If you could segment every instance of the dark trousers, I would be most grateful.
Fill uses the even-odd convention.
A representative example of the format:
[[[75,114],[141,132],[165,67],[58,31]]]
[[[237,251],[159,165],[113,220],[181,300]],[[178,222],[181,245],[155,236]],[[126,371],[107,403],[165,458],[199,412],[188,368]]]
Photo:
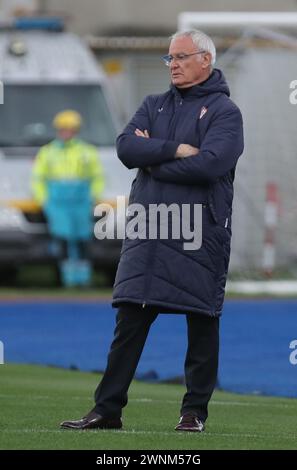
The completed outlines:
[[[108,357],[107,367],[103,377],[95,392],[95,411],[105,417],[121,417],[122,408],[128,403],[128,389],[133,378],[151,325],[159,314],[158,308],[147,306],[143,308],[139,305],[126,303],[120,306],[117,312],[115,333]],[[208,404],[216,384],[217,377],[219,342],[219,319],[193,313],[186,314],[188,330],[188,346],[185,361],[185,375],[187,392],[184,396],[181,409],[181,414],[190,411],[196,413],[199,418],[205,421],[208,415]]]

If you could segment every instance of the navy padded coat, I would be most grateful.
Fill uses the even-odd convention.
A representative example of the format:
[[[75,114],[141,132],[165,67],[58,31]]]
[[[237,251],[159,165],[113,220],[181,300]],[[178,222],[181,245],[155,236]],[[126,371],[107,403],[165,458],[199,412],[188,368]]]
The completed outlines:
[[[243,150],[243,130],[241,113],[229,97],[229,89],[222,72],[216,68],[207,81],[191,88],[183,96],[174,85],[165,94],[148,96],[117,140],[118,157],[128,169],[138,168],[137,176],[132,184],[129,203],[140,203],[146,208],[151,204],[191,204],[202,204],[202,246],[198,249],[185,251],[183,245],[185,239],[134,239],[126,238],[123,242],[120,260],[114,284],[113,299],[114,308],[124,302],[158,306],[160,311],[175,312],[195,312],[215,317],[221,315],[230,253],[231,225],[233,186],[236,163]],[[199,148],[199,154],[187,158],[175,159],[176,149],[182,142]],[[134,132],[136,128],[149,131],[150,138],[137,137]],[[148,224],[148,209],[145,220]]]

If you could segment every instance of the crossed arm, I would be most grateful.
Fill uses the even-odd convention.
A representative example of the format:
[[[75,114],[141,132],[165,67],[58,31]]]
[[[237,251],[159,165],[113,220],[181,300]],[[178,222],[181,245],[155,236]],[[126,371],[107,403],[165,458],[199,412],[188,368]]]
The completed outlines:
[[[118,139],[118,151],[119,157],[128,168],[140,168],[145,169],[150,168],[151,173],[154,178],[163,181],[182,184],[210,183],[215,181],[233,168],[243,150],[243,142],[242,119],[240,111],[235,106],[227,112],[221,113],[214,117],[199,149],[190,145],[173,141],[151,138],[149,134],[150,125],[145,101],[125,130]]]
[[[199,149],[195,147],[188,144],[179,144],[175,151],[174,158],[185,158],[191,156],[196,155],[199,153]],[[135,131],[135,135],[139,137],[150,138],[147,128],[143,131],[137,128]],[[147,167],[148,170],[151,171],[151,167]]]
[[[156,166],[166,162],[174,161],[177,158],[184,156],[188,153],[192,155],[196,154],[198,149],[186,144],[179,145],[182,143],[173,140],[154,138],[149,136],[150,123],[148,105],[148,97],[143,103],[127,126],[117,140],[117,151],[119,158],[126,167],[130,169],[135,168],[140,168],[144,169],[150,166]]]

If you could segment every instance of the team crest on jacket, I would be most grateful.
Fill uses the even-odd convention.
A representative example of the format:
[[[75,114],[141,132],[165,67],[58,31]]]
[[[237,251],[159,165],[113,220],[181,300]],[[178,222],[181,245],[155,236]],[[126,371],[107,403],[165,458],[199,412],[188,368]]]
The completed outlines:
[[[200,120],[207,112],[208,110],[204,105],[201,109],[200,115],[199,118]]]

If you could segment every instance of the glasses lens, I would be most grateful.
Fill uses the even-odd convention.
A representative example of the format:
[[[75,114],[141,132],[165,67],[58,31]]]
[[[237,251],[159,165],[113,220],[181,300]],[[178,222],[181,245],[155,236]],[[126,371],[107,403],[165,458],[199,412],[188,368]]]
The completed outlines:
[[[172,60],[172,56],[170,55],[166,55],[162,57],[162,59],[167,67],[168,66],[169,66]]]

